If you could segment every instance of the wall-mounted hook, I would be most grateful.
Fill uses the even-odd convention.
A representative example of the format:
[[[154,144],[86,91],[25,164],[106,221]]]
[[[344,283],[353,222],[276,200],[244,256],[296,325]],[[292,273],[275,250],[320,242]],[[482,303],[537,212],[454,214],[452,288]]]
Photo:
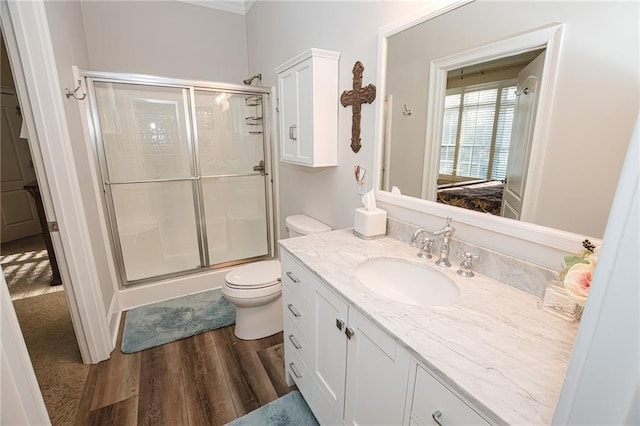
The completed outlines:
[[[412,110],[409,108],[408,107],[406,103],[404,105],[404,111],[402,111],[402,114],[405,116],[411,116],[412,114]]]
[[[85,99],[87,95],[86,93],[83,93],[81,97],[77,97],[77,92],[81,90],[81,80],[78,80],[78,87],[76,87],[73,91],[67,88],[65,88],[65,94],[67,98],[68,99],[72,97],[80,101]]]

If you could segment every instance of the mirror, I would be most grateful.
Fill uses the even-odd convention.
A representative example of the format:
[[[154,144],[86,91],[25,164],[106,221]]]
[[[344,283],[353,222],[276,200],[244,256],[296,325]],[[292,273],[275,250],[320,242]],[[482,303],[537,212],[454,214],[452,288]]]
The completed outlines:
[[[631,3],[499,2],[478,0],[387,36],[386,79],[382,88],[385,102],[380,189],[390,192],[395,185],[402,195],[442,202],[589,236],[602,237],[638,107],[638,85],[637,6]],[[526,70],[539,61],[537,72]]]

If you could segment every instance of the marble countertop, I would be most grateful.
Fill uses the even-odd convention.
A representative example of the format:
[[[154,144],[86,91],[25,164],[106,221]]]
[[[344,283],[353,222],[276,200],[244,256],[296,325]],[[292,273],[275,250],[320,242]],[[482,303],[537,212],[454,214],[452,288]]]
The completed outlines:
[[[350,229],[281,240],[280,244],[284,249],[305,264],[316,275],[404,347],[420,362],[427,366],[433,374],[480,410],[491,423],[524,424],[550,424],[564,379],[578,325],[537,308],[537,297],[479,274],[472,278],[462,278],[456,274],[457,264],[443,270],[435,265],[435,259],[423,260],[416,256],[418,249],[390,237],[374,240],[364,240],[354,236]],[[441,271],[456,282],[460,290],[460,298],[452,305],[445,307],[420,307],[391,301],[375,294],[360,283],[354,276],[358,264],[374,257],[396,257],[427,265]]]

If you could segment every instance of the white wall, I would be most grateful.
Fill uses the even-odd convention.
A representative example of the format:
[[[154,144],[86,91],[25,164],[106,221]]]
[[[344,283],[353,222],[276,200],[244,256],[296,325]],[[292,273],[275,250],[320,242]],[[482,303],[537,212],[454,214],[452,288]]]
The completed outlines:
[[[255,3],[247,15],[247,35],[250,69],[262,72],[264,85],[277,85],[275,67],[311,47],[341,52],[339,78],[339,91],[352,90],[352,69],[355,62],[359,60],[364,64],[363,85],[377,82],[377,36],[379,27],[425,5],[419,2],[295,2],[267,1]],[[363,148],[356,154],[351,151],[351,108],[339,107],[338,152],[338,166],[318,170],[278,162],[279,177],[281,230],[284,230],[284,218],[289,214],[305,213],[335,228],[353,227],[353,209],[361,205],[354,176],[354,165],[359,164],[368,170],[368,177],[372,176],[375,107],[365,104],[362,108],[361,140]],[[377,97],[374,103],[381,102],[381,98]],[[371,188],[370,179],[366,185]]]
[[[166,77],[218,81],[240,84],[248,76],[245,21],[244,16],[189,4],[167,1],[92,1],[81,3],[89,57],[90,67],[95,70],[156,75]]]
[[[511,2],[479,1],[467,5],[392,37],[389,43],[389,61],[397,66],[389,69],[388,79],[396,110],[407,102],[415,114],[408,120],[398,114],[394,115],[393,127],[401,142],[414,142],[410,149],[393,150],[391,158],[399,157],[401,168],[408,168],[413,160],[416,170],[420,172],[422,145],[425,138],[427,89],[430,62],[493,41],[554,22],[565,23],[554,103],[536,216],[533,223],[591,236],[602,237],[639,103],[640,82],[639,75],[638,4],[630,2]]]
[[[638,425],[640,421],[640,288],[638,284],[640,249],[640,168],[640,121],[639,117],[617,191],[605,235],[605,241],[593,279],[588,301],[576,339],[567,375],[552,424],[565,425],[605,425]]]

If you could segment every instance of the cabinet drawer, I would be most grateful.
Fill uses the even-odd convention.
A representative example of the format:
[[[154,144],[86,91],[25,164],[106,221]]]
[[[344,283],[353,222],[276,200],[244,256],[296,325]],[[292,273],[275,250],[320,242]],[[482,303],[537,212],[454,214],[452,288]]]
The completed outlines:
[[[437,417],[440,423],[447,426],[464,425],[489,425],[484,419],[426,371],[422,367],[418,366],[416,374],[415,388],[412,406],[411,419],[416,425],[432,425],[434,422],[434,417]]]
[[[294,294],[299,298],[306,301],[306,295],[308,284],[308,271],[295,260],[287,253],[281,250],[282,280],[285,291],[289,291]]]
[[[283,318],[296,326],[302,333],[306,334],[308,319],[306,299],[301,299],[292,292],[285,289],[283,292],[282,300],[283,306]]]
[[[297,354],[303,361],[307,360],[308,345],[307,339],[304,333],[295,326],[288,317],[284,317],[284,332],[283,338],[290,346],[293,352]]]
[[[306,365],[298,355],[289,340],[285,338],[285,371],[293,380],[301,393],[305,399],[309,399],[309,374]]]

